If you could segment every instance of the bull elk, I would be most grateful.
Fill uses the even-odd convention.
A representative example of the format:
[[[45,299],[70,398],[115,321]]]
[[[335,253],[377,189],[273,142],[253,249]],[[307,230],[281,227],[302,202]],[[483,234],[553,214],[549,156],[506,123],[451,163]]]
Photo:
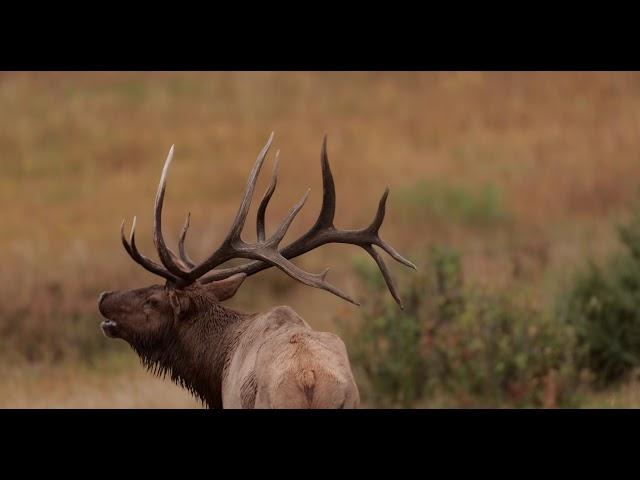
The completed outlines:
[[[342,243],[357,245],[364,249],[376,262],[395,301],[402,307],[394,282],[382,258],[374,246],[379,247],[400,263],[415,269],[414,265],[395,251],[378,233],[384,218],[388,189],[382,194],[375,217],[368,227],[358,230],[340,230],[333,225],[336,201],[334,183],[328,161],[325,134],[321,151],[323,198],[320,213],[314,225],[298,239],[283,247],[279,245],[308,196],[309,190],[293,208],[271,236],[265,235],[265,211],[277,185],[278,153],[275,158],[272,178],[257,210],[257,243],[247,243],[241,237],[257,178],[273,139],[273,132],[253,165],[240,206],[229,232],[218,248],[201,263],[195,263],[185,251],[185,241],[190,219],[188,215],[178,239],[178,256],[166,245],[162,232],[162,212],[167,176],[174,152],[172,145],[163,168],[155,200],[153,238],[161,265],[143,255],[136,246],[134,217],[129,239],[125,238],[123,220],[120,231],[123,246],[132,259],[147,270],[165,279],[165,284],[130,290],[101,293],[97,306],[104,319],[100,326],[106,336],[125,340],[139,355],[144,366],[159,375],[169,374],[172,380],[187,389],[210,408],[356,408],[359,403],[359,392],[354,380],[344,342],[334,334],[314,331],[291,307],[280,306],[263,313],[246,314],[223,306],[222,302],[232,297],[247,277],[274,266],[303,284],[328,291],[351,303],[358,305],[352,298],[325,280],[328,269],[318,275],[304,271],[290,260],[325,244]],[[236,258],[250,260],[238,266],[220,268],[221,264]]]

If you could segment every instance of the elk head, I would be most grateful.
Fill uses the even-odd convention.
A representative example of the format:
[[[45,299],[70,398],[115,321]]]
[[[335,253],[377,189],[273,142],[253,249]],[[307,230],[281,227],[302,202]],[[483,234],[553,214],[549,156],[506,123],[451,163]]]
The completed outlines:
[[[240,206],[229,232],[218,248],[200,263],[193,262],[187,253],[184,244],[190,220],[188,215],[179,238],[177,255],[167,247],[162,234],[162,211],[168,171],[175,151],[172,145],[165,163],[155,200],[153,238],[161,265],[140,253],[135,242],[135,216],[128,241],[124,234],[124,220],[121,226],[121,238],[124,248],[134,261],[147,270],[165,279],[165,284],[118,292],[104,292],[99,299],[99,310],[106,319],[101,325],[105,335],[121,338],[134,345],[158,342],[170,336],[197,317],[199,309],[219,303],[233,296],[246,277],[274,266],[301,283],[328,291],[351,303],[358,305],[356,301],[325,280],[328,269],[318,274],[306,272],[289,260],[328,243],[343,243],[357,245],[364,249],[376,262],[395,301],[402,307],[394,282],[382,258],[374,246],[379,247],[400,263],[415,269],[414,265],[399,254],[378,235],[384,218],[388,189],[382,194],[376,215],[369,226],[358,230],[339,230],[333,224],[336,203],[335,188],[327,157],[326,134],[323,140],[321,152],[321,161],[323,184],[323,198],[321,210],[315,223],[305,234],[284,247],[279,246],[293,220],[306,201],[309,190],[291,210],[273,234],[267,238],[265,234],[265,211],[277,185],[278,153],[275,160],[271,181],[260,203],[257,214],[257,242],[248,244],[241,237],[251,202],[256,181],[273,139],[273,133],[259,154],[250,174]],[[242,258],[250,261],[235,267],[219,268],[220,265],[234,258]]]

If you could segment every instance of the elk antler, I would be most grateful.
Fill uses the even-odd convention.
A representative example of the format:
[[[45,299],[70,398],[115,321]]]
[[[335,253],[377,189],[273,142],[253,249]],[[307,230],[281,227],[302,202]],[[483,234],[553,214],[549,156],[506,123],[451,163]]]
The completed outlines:
[[[165,244],[161,229],[161,216],[168,169],[173,157],[173,146],[165,163],[157,192],[154,213],[154,241],[163,267],[137,252],[134,235],[135,218],[129,245],[122,232],[122,241],[125,249],[134,260],[148,270],[165,278],[180,289],[199,280],[201,284],[226,278],[237,273],[252,275],[262,270],[275,266],[293,278],[307,285],[326,290],[354,304],[359,304],[325,280],[328,269],[319,274],[308,273],[288,260],[328,243],[346,243],[360,246],[375,260],[395,301],[402,307],[394,282],[383,259],[373,247],[378,245],[398,262],[415,269],[415,265],[404,258],[378,236],[384,217],[389,188],[384,191],[376,215],[369,227],[358,230],[339,230],[333,225],[335,210],[335,187],[327,157],[326,134],[323,139],[321,156],[323,183],[323,200],[320,213],[314,225],[303,236],[279,250],[279,245],[295,217],[306,201],[309,190],[291,210],[275,232],[269,238],[265,238],[265,211],[277,185],[278,157],[277,153],[270,184],[262,199],[258,209],[256,226],[257,230],[257,242],[252,244],[244,242],[241,237],[258,175],[273,139],[273,133],[259,154],[250,174],[240,206],[229,232],[219,247],[206,259],[197,266],[188,256],[184,247],[184,242],[189,225],[190,215],[186,220],[179,238],[179,259]],[[239,266],[215,270],[219,265],[233,258],[246,258],[254,261]]]
[[[305,234],[285,247],[281,251],[282,256],[288,259],[294,258],[327,243],[346,243],[360,246],[373,257],[380,269],[387,285],[398,305],[402,306],[395,284],[383,259],[373,247],[375,245],[383,249],[397,261],[416,270],[414,263],[404,258],[383,240],[379,236],[379,230],[384,219],[386,202],[389,191],[388,187],[381,197],[375,218],[368,227],[358,230],[339,230],[333,225],[334,220],[336,201],[335,185],[328,161],[326,139],[326,134],[323,139],[321,154],[321,160],[323,184],[323,198],[321,210],[315,223]],[[202,279],[200,283],[206,283],[224,278],[237,273],[245,273],[250,276],[270,266],[259,261],[217,271]],[[263,199],[262,203],[268,203],[275,185],[275,173],[272,184]],[[264,209],[260,210],[264,216]]]

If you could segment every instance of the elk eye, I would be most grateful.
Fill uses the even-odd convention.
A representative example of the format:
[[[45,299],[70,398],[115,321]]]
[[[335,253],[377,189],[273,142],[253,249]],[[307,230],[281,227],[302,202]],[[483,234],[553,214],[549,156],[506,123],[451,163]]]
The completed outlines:
[[[147,300],[146,304],[152,308],[157,308],[159,305],[159,303],[157,299],[155,298],[151,298]]]

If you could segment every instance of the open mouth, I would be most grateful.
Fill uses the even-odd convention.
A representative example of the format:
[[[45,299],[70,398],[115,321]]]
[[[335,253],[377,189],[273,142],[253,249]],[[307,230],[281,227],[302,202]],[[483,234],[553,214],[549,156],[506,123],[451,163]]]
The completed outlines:
[[[108,337],[112,337],[111,338],[115,337],[117,324],[115,321],[107,319],[107,320],[102,321],[100,325],[104,334]]]

